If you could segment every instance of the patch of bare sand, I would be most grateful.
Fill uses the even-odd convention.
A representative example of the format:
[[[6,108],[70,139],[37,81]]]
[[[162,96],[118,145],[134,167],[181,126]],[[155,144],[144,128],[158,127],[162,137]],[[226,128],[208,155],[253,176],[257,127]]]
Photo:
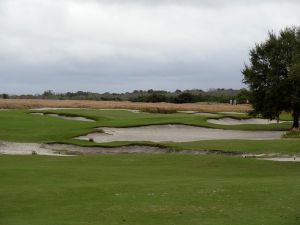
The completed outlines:
[[[135,145],[131,146],[126,146],[109,148],[101,147],[83,147],[75,145],[59,144],[52,144],[47,146],[52,149],[56,152],[58,152],[62,154],[81,155],[87,155],[118,154],[137,154],[141,153],[154,154],[165,154],[169,152],[169,150],[165,148],[154,147],[148,146],[139,146]]]
[[[17,155],[30,155],[35,154],[40,155],[59,156],[61,155],[54,152],[50,149],[46,147],[46,146],[42,144],[32,143],[21,143],[7,142],[1,141],[0,144],[0,154]]]
[[[268,158],[258,158],[261,160],[278,161],[279,162],[300,162],[300,157],[299,157],[293,156],[295,157],[274,157],[270,158],[272,157]]]
[[[67,120],[81,121],[84,122],[94,122],[96,121],[88,118],[76,116],[65,116],[57,114],[46,114],[47,116],[56,117],[54,118],[59,118]]]
[[[273,120],[271,122],[271,120],[255,118],[249,119],[240,119],[226,118],[223,118],[219,119],[209,119],[207,122],[220,125],[234,125],[251,124],[274,124],[278,123],[277,121]]]
[[[156,125],[154,126],[147,126],[127,128],[100,128],[104,133],[97,132],[88,134],[88,135],[78,137],[75,139],[86,140],[93,139],[95,142],[100,143],[118,141],[141,141],[164,142],[170,141],[175,142],[184,142],[206,140],[233,139],[260,140],[280,139],[284,132],[280,131],[250,131],[228,130],[215,129],[191,126],[183,125]]]
[[[57,118],[59,118],[67,120],[81,121],[84,122],[94,122],[96,121],[88,118],[76,116],[67,116],[51,113],[52,114],[48,113],[47,114],[41,113],[30,113],[33,115],[38,115],[49,116]]]

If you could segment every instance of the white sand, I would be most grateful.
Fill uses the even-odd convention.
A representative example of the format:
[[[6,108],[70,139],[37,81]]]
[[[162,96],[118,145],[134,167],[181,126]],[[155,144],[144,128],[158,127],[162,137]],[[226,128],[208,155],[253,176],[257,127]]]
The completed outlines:
[[[225,114],[231,114],[244,115],[248,114],[249,113],[239,112],[220,112],[218,113]]]
[[[208,122],[210,123],[222,125],[234,125],[251,124],[274,124],[278,122],[275,120],[260,119],[255,118],[249,119],[240,119],[226,118],[223,118],[219,119],[209,119]]]
[[[117,141],[144,141],[163,142],[167,141],[180,142],[185,142],[203,140],[233,139],[263,140],[280,139],[284,132],[280,131],[250,131],[228,130],[215,129],[198,127],[182,125],[158,125],[154,126],[148,126],[129,128],[101,128],[105,133],[93,133],[83,136],[77,137],[76,139],[84,140],[88,140],[92,138],[95,142],[99,143]]]
[[[46,114],[44,115],[53,117],[60,118],[67,120],[83,121],[84,122],[94,122],[96,121],[88,118],[75,116],[74,117],[72,116],[65,116],[57,114]]]
[[[52,114],[36,113],[30,113],[33,115],[49,116],[53,117],[60,118],[67,120],[81,121],[84,122],[94,122],[96,121],[88,118],[75,116],[65,116],[57,114],[51,113]]]
[[[59,156],[61,155],[54,152],[50,149],[46,148],[45,146],[41,144],[31,143],[23,143],[5,142],[1,141],[0,144],[0,154],[19,155],[30,155],[34,152],[38,154],[39,155],[46,155],[55,156]]]
[[[300,157],[275,157],[271,158],[260,158],[258,159],[265,160],[273,161],[284,162],[300,162]]]
[[[32,108],[31,110],[39,111],[54,110],[69,110],[78,109],[82,109],[80,108],[54,108],[45,107],[41,108]]]

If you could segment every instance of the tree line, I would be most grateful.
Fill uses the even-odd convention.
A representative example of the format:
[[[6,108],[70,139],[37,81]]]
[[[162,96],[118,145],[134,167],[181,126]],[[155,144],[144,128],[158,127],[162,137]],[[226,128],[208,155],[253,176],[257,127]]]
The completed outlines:
[[[2,98],[27,99],[45,99],[68,100],[86,100],[109,101],[121,101],[144,102],[149,102],[153,103],[160,102],[179,103],[177,104],[185,103],[208,102],[229,103],[230,101],[235,99],[239,104],[247,103],[248,99],[248,91],[245,89],[238,90],[228,89],[223,89],[212,89],[205,91],[197,89],[180,91],[182,90],[177,90],[173,92],[160,90],[136,90],[132,92],[120,93],[110,93],[108,92],[104,93],[86,92],[82,91],[61,93],[56,93],[50,90],[45,91],[41,94],[29,95],[12,95],[2,94]]]

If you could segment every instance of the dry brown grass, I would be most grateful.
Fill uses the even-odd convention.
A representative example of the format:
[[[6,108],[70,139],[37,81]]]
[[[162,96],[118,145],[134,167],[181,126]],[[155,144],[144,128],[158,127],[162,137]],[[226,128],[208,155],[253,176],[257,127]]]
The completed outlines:
[[[25,109],[50,107],[55,108],[83,108],[106,109],[135,109],[139,110],[148,109],[155,109],[183,111],[187,111],[212,112],[247,112],[251,110],[251,105],[235,105],[216,103],[200,103],[184,104],[162,103],[138,103],[125,101],[121,102],[113,101],[99,101],[77,100],[53,100],[19,99],[0,99],[0,108],[5,109]]]

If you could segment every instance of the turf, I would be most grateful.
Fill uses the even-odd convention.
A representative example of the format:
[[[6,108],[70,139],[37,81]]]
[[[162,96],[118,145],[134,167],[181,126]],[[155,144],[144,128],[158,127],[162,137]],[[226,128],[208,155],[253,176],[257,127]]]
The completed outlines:
[[[183,124],[215,128],[246,130],[282,130],[287,129],[292,125],[289,123],[267,125],[244,125],[228,126],[211,124],[207,122],[208,117],[197,115],[193,115],[182,113],[166,114],[135,113],[124,110],[89,110],[79,109],[77,110],[56,110],[51,112],[58,113],[62,115],[83,116],[95,119],[95,123],[72,121],[47,116],[31,115],[29,110],[18,110],[0,111],[0,140],[19,142],[50,143],[54,142],[75,144],[85,146],[98,146],[111,147],[134,144],[157,146],[157,143],[141,142],[118,142],[99,144],[92,143],[85,141],[74,140],[73,138],[93,131],[94,127],[128,127],[159,124]],[[241,152],[268,152],[266,153],[274,152],[288,154],[300,152],[300,142],[295,140],[257,141],[235,140],[219,140],[215,141],[202,141],[186,143],[160,143],[160,146],[168,147],[177,150],[187,149],[210,150],[238,151]],[[235,115],[237,119],[245,117],[245,115]],[[50,113],[51,111],[45,111],[45,113]],[[220,115],[221,118],[226,115]]]
[[[11,225],[118,225],[122,224],[139,225],[151,225],[155,224],[164,225],[239,225],[243,224],[252,225],[298,225],[300,221],[300,163],[284,163],[218,156],[158,155],[116,155],[115,156],[81,157],[6,156],[0,156],[0,225]]]
[[[71,121],[45,116],[31,115],[30,111],[22,110],[11,110],[9,111],[0,111],[0,139],[3,140],[25,142],[41,142],[62,141],[69,140],[76,136],[86,133],[91,132],[93,128],[102,126],[111,127],[128,127],[159,124],[184,124],[189,125],[224,129],[247,130],[285,130],[290,127],[290,123],[275,124],[269,125],[239,125],[231,126],[211,124],[207,122],[207,117],[196,115],[190,115],[182,113],[164,115],[166,114],[134,113],[124,110],[59,110],[54,112],[64,115],[79,116],[84,116],[95,119],[96,123],[91,123],[75,121]],[[46,111],[48,114],[50,111]]]

